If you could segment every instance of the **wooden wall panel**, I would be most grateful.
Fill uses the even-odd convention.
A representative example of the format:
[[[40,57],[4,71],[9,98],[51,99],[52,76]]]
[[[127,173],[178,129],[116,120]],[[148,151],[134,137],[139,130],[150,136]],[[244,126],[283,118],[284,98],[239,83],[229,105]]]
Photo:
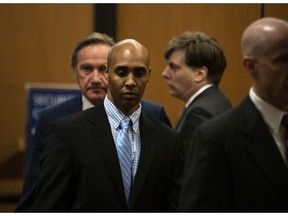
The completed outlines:
[[[0,44],[1,73],[0,88],[0,98],[1,102],[0,115],[0,162],[10,155],[8,149],[14,149],[23,139],[25,126],[26,102],[24,86],[25,82],[59,82],[68,83],[75,82],[73,75],[70,71],[69,65],[70,55],[75,42],[93,30],[93,20],[94,6],[90,4],[0,4],[0,16],[1,24],[0,33],[1,37]]]
[[[240,40],[243,31],[249,23],[260,17],[261,4],[120,4],[118,6],[117,23],[118,21],[117,31],[118,39],[130,38],[134,38],[146,45],[151,55],[152,77],[145,94],[145,98],[158,102],[164,105],[167,112],[173,123],[175,123],[184,104],[183,102],[169,95],[168,90],[162,77],[161,73],[165,66],[165,61],[163,57],[163,52],[168,41],[173,37],[187,30],[196,31],[202,31],[214,36],[222,46],[227,57],[228,65],[220,85],[221,89],[230,99],[234,106],[246,95],[250,85],[250,80],[241,63]]]
[[[283,19],[288,20],[288,4],[265,4],[264,7],[264,16],[267,17],[275,17]]]

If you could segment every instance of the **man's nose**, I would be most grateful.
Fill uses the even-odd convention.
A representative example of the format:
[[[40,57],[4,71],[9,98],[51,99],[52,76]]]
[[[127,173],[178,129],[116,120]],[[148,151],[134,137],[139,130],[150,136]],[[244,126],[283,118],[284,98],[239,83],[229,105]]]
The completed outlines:
[[[99,71],[96,67],[93,72],[91,74],[91,80],[95,82],[95,81],[99,81],[105,76],[100,72]]]
[[[171,77],[170,74],[169,66],[166,66],[162,72],[162,74],[161,74],[163,78],[168,79]]]
[[[132,75],[128,75],[125,85],[128,86],[135,86],[136,84],[135,79],[134,81],[134,76]]]

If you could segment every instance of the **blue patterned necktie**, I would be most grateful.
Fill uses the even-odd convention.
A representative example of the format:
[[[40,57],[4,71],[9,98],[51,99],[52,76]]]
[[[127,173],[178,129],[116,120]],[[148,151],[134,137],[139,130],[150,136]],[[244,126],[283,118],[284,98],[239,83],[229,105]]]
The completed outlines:
[[[117,148],[118,156],[120,164],[122,176],[124,187],[127,204],[129,203],[130,191],[131,187],[132,171],[132,152],[128,134],[128,129],[130,121],[130,118],[126,116],[121,120],[120,125],[120,130],[117,139],[117,145],[116,143]]]

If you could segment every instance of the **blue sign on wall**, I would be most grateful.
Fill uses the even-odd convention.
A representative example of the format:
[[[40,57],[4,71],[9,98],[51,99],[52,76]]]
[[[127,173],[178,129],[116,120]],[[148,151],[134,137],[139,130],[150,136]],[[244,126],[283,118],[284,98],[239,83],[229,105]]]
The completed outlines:
[[[60,103],[65,101],[73,97],[80,95],[81,93],[77,84],[73,84],[49,83],[26,83],[25,87],[27,94],[27,118],[26,123],[27,121],[26,134],[26,152],[31,152],[32,141],[35,131],[41,110],[46,107]],[[25,160],[25,166],[27,161],[27,157]]]

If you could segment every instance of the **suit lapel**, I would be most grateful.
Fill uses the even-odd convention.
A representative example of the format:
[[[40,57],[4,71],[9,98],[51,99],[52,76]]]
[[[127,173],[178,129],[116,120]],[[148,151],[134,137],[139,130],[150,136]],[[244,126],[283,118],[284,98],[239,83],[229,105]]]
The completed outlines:
[[[136,175],[135,178],[134,184],[132,190],[132,194],[130,204],[130,209],[134,209],[133,208],[136,202],[140,192],[147,179],[147,176],[149,172],[154,156],[155,151],[157,144],[157,134],[154,129],[155,125],[151,122],[147,116],[142,112],[140,120],[141,150],[139,162]]]
[[[111,130],[107,115],[104,108],[104,104],[100,104],[95,108],[98,109],[94,111],[95,115],[90,119],[91,125],[91,134],[98,149],[101,154],[113,182],[116,190],[123,204],[127,207],[125,195],[123,185],[119,162],[117,152]]]
[[[79,112],[82,110],[82,95],[78,96],[77,96],[73,98],[70,102],[69,106],[67,106],[67,113],[69,114]]]
[[[184,118],[185,119],[188,112],[189,109],[190,111],[196,102],[197,104],[197,100],[198,100],[203,97],[206,97],[207,95],[214,94],[219,94],[219,88],[216,86],[210,86],[202,92],[190,103],[188,107],[183,109],[179,118],[175,124],[174,128],[176,131],[180,131],[183,123]]]
[[[189,107],[186,108],[186,107],[183,109],[181,113],[179,118],[175,124],[174,128],[176,131],[180,131],[181,126],[183,123],[183,121],[186,117],[187,112],[189,108],[190,106],[191,108],[191,104],[190,103]]]
[[[240,119],[246,119],[241,122],[241,127],[242,135],[241,139],[245,139],[245,147],[250,155],[254,160],[270,182],[272,183],[273,187],[277,190],[285,205],[288,206],[288,170],[283,159],[269,130],[260,113],[248,97],[245,102],[244,112],[242,112],[244,116]],[[268,152],[269,158],[266,157]]]

